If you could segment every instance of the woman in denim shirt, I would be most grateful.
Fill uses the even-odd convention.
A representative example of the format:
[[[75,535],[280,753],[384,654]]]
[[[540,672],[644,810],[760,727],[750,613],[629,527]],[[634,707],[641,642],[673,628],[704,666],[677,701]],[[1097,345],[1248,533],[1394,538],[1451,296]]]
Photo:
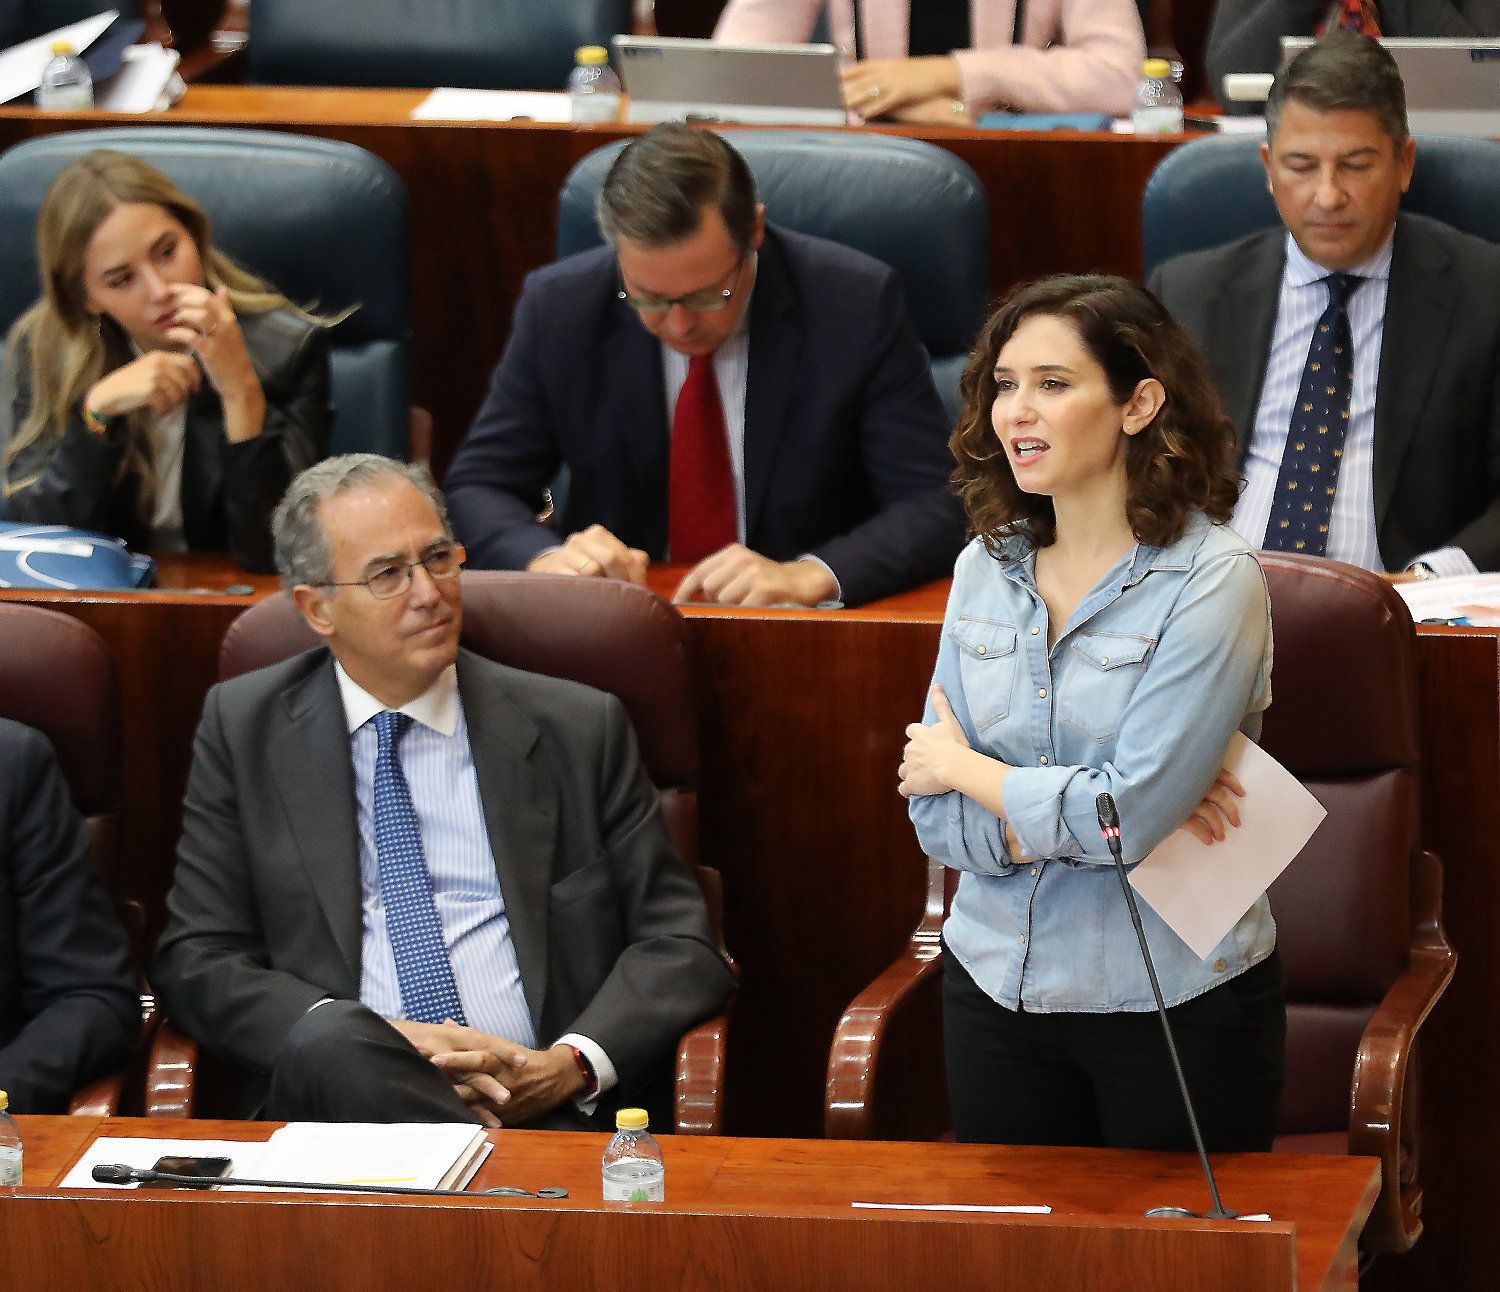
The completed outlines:
[[[1052,278],[1014,291],[985,326],[963,379],[964,410],[953,438],[958,484],[975,538],[958,559],[925,721],[910,727],[900,775],[920,842],[930,855],[963,872],[944,932],[944,1042],[955,1127],[959,1140],[1184,1149],[1192,1146],[1137,944],[1096,814],[1095,796],[1108,790],[1119,806],[1126,864],[1136,863],[1183,823],[1207,842],[1238,822],[1232,777],[1217,774],[1234,731],[1256,738],[1270,695],[1271,637],[1267,589],[1254,553],[1225,524],[1237,495],[1233,435],[1197,346],[1150,294],[1120,278]],[[1143,902],[1140,909],[1207,1145],[1218,1151],[1270,1149],[1280,1091],[1285,1015],[1273,920],[1263,896],[1203,961]]]

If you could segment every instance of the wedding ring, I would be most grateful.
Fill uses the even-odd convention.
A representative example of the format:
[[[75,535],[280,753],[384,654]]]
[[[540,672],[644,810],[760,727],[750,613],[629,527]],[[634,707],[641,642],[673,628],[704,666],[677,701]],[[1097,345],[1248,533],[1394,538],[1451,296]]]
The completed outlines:
[[[593,563],[591,558],[583,557],[575,566],[576,571],[581,574],[586,572]]]
[[[865,97],[865,101],[872,101],[880,97],[881,92],[879,86],[872,86],[869,92]]]

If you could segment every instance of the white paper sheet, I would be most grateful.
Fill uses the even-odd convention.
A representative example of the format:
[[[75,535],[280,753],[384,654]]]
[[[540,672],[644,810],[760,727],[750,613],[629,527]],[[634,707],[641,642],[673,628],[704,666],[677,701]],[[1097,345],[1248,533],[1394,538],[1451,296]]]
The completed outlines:
[[[1413,581],[1395,585],[1395,589],[1405,602],[1414,620],[1435,619],[1447,620],[1463,618],[1474,624],[1489,626],[1500,625],[1500,574],[1477,574],[1472,575]]]
[[[970,1212],[1036,1214],[1050,1214],[1052,1210],[1049,1205],[997,1205],[965,1204],[909,1204],[860,1202],[851,1203],[852,1208],[867,1209],[887,1209],[909,1211],[940,1212]]]
[[[151,1169],[158,1159],[166,1156],[225,1157],[232,1159],[231,1173],[243,1176],[255,1176],[255,1166],[265,1147],[264,1142],[250,1141],[183,1140],[146,1138],[100,1137],[91,1142],[80,1159],[60,1184],[62,1188],[111,1189],[132,1189],[140,1187],[133,1183],[116,1185],[95,1182],[91,1175],[94,1165],[117,1164],[144,1169]]]
[[[555,92],[492,90],[438,87],[412,111],[411,118],[419,120],[526,120],[546,122],[567,122],[571,120],[571,102],[567,93]]]
[[[176,49],[165,49],[158,44],[132,46],[124,51],[122,64],[118,73],[96,87],[96,107],[106,111],[141,113],[164,109],[168,104],[163,98],[176,72],[181,57]]]
[[[118,17],[117,11],[110,10],[0,51],[0,103],[4,103],[20,95],[29,94],[39,86],[43,69],[52,56],[51,47],[56,40],[66,40],[80,53],[88,48]]]
[[[316,1182],[427,1188],[437,1188],[460,1160],[478,1153],[483,1130],[471,1123],[402,1124],[319,1123],[289,1123],[273,1134],[254,1174],[262,1178]],[[235,1174],[244,1178],[252,1173],[236,1170]]]
[[[1290,772],[1241,733],[1235,732],[1223,763],[1239,780],[1247,793],[1236,802],[1242,822],[1221,841],[1207,846],[1180,828],[1131,871],[1130,884],[1200,958],[1206,959],[1245,912],[1304,847],[1327,812]]]

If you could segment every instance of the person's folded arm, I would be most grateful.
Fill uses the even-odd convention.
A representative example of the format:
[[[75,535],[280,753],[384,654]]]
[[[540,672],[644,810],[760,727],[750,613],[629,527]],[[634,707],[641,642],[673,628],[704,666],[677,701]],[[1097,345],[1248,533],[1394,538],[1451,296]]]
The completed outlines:
[[[1191,816],[1219,773],[1228,744],[1253,707],[1264,704],[1265,658],[1271,632],[1265,578],[1251,553],[1233,553],[1207,560],[1187,577],[1139,683],[1121,715],[1112,756],[1099,766],[1014,767],[1006,777],[1002,793],[1006,817],[1026,855],[1108,865],[1113,861],[1098,828],[1096,798],[1105,791],[1114,796],[1121,818],[1126,863],[1136,863]]]

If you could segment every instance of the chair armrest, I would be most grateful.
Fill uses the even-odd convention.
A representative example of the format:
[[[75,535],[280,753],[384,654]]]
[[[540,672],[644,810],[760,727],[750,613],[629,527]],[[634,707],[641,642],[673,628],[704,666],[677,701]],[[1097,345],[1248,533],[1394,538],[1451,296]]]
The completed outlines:
[[[723,1133],[727,1035],[732,1003],[723,1012],[699,1024],[684,1034],[678,1046],[675,1077],[674,1108],[675,1130],[680,1134],[717,1135]]]
[[[1417,1130],[1404,1120],[1418,1111],[1408,1089],[1408,1068],[1419,1028],[1452,980],[1457,958],[1441,927],[1442,870],[1440,861],[1431,851],[1414,854],[1412,872],[1413,945],[1410,962],[1389,989],[1363,1033],[1355,1064],[1349,1135],[1349,1153],[1381,1159],[1381,1191],[1360,1240],[1366,1252],[1406,1252],[1422,1233],[1422,1189],[1416,1173],[1417,1153],[1406,1146]],[[1410,1073],[1414,1088],[1417,1073]]]
[[[825,1135],[830,1138],[935,1139],[949,1128],[940,1038],[941,934],[948,897],[949,871],[939,863],[929,860],[926,911],[901,955],[851,1001],[837,1025],[830,1050],[825,1093]]]
[[[102,1117],[118,1116],[126,1072],[121,1069],[100,1077],[76,1091],[71,1100],[68,1111],[70,1115]]]
[[[167,1022],[162,1022],[152,1045],[145,1076],[143,1112],[146,1117],[189,1118],[195,1116],[195,1067],[198,1061],[198,1045]]]
[[[140,1106],[136,1097],[140,1087],[145,1057],[157,1031],[159,1017],[154,996],[147,991],[140,995],[141,1026],[129,1054],[119,1069],[103,1075],[74,1092],[68,1110],[70,1115],[105,1117],[133,1114]]]

